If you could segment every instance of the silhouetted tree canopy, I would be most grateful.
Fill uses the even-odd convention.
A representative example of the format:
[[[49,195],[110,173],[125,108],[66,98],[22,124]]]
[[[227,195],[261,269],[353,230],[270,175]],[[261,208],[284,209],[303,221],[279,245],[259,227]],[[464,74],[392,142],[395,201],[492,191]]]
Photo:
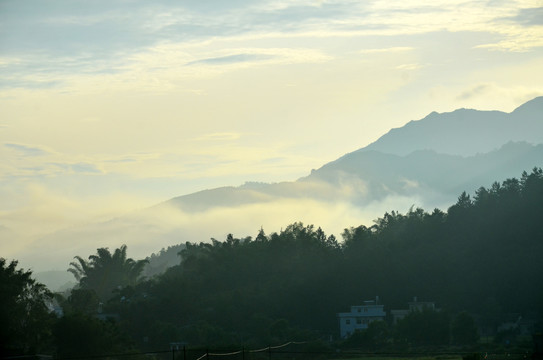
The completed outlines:
[[[47,306],[53,299],[52,293],[42,284],[33,279],[31,270],[17,269],[17,261],[7,262],[4,258],[0,258],[0,354],[10,354],[14,355],[33,354],[41,350],[48,349],[48,344],[50,340],[50,325],[53,319]]]
[[[110,298],[114,289],[118,289],[125,286],[134,286],[140,278],[144,267],[148,260],[135,260],[128,258],[126,253],[127,249],[126,245],[123,245],[112,253],[106,248],[101,248],[97,249],[97,253],[88,257],[89,260],[85,260],[79,256],[75,256],[76,261],[70,263],[71,268],[68,269],[75,277],[79,282],[79,286],[84,289],[90,289],[94,290],[100,299],[104,301]]]
[[[123,334],[115,323],[111,321],[103,321],[93,316],[85,315],[80,313],[67,315],[59,319],[52,330],[55,336],[56,349],[56,353],[59,358],[79,358],[83,356],[87,357],[126,353],[134,350],[133,343],[130,339]]]
[[[479,340],[479,336],[476,324],[473,318],[470,314],[465,311],[462,311],[454,318],[451,324],[451,331],[452,343],[455,345],[473,346],[476,345],[478,340]]]

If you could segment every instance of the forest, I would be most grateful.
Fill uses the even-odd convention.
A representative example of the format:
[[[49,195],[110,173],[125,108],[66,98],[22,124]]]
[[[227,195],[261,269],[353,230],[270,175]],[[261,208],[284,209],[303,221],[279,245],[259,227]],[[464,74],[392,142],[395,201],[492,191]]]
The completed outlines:
[[[76,255],[68,270],[74,274],[79,284],[65,294],[54,294],[33,279],[31,271],[17,269],[17,260],[0,259],[0,352],[7,355],[48,354],[58,358],[168,350],[173,342],[189,346],[254,347],[293,341],[318,341],[320,347],[328,349],[358,349],[370,352],[402,352],[453,349],[457,351],[480,351],[482,347],[532,349],[531,334],[542,330],[543,296],[543,169],[535,168],[520,176],[480,188],[473,194],[461,193],[456,202],[445,211],[413,208],[404,214],[395,211],[387,212],[370,226],[362,225],[347,228],[337,237],[316,226],[295,222],[277,232],[267,233],[261,227],[254,238],[228,235],[226,239],[207,242],[187,242],[164,252],[178,252],[178,264],[161,273],[144,276],[144,268],[159,255],[142,260],[130,259],[124,245],[112,251],[103,247],[89,256]],[[370,323],[369,328],[344,339],[340,339],[337,314],[377,296],[387,311],[405,308],[413,298],[435,302],[438,309],[411,313],[394,325],[391,320]],[[511,318],[517,326],[503,327]],[[518,325],[521,319],[526,326],[522,331]]]

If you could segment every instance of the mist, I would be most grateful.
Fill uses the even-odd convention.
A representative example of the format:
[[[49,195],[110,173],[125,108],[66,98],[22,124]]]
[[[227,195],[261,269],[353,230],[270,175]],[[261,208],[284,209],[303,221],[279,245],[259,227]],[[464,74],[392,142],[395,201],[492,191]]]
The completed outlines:
[[[229,233],[237,237],[256,237],[261,227],[268,234],[280,231],[288,225],[297,222],[320,227],[328,234],[334,234],[338,239],[345,228],[362,225],[371,226],[375,219],[392,210],[406,212],[409,208],[427,206],[420,197],[391,195],[379,200],[369,200],[366,204],[354,203],[349,200],[357,193],[355,187],[345,185],[342,190],[334,189],[328,184],[310,184],[288,183],[298,190],[305,188],[306,197],[271,196],[262,192],[253,195],[260,200],[245,204],[230,206],[210,204],[199,210],[187,210],[175,204],[174,200],[145,208],[128,210],[119,208],[119,199],[129,200],[121,202],[126,208],[131,204],[140,204],[143,200],[124,196],[89,203],[73,201],[48,201],[48,196],[36,197],[32,204],[33,211],[16,211],[3,215],[13,229],[3,228],[3,238],[12,240],[2,243],[2,253],[9,258],[19,259],[21,265],[39,272],[50,270],[66,270],[75,255],[85,258],[95,253],[97,248],[104,247],[115,249],[125,243],[128,247],[129,256],[136,259],[142,259],[166,247],[177,244],[207,242],[212,238],[223,241]],[[110,209],[105,214],[97,209]],[[316,194],[314,198],[309,198],[309,193]]]

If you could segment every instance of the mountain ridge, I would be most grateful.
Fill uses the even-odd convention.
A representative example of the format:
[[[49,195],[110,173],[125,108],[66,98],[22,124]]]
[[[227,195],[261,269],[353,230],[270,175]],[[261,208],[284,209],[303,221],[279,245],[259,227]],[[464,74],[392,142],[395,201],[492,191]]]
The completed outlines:
[[[470,109],[458,109],[451,112],[440,113],[434,112],[419,120],[410,121],[400,128],[394,128],[374,142],[363,148],[354,151],[357,152],[374,150],[401,155],[405,155],[416,150],[433,149],[440,153],[453,154],[465,156],[492,151],[509,141],[524,141],[534,144],[543,143],[543,96],[539,96],[521,105],[509,113],[493,110],[485,111]],[[459,139],[465,139],[461,143]]]
[[[521,172],[543,164],[542,147],[537,145],[543,143],[543,95],[522,104],[509,113],[495,110],[484,111],[462,108],[449,112],[440,113],[433,111],[422,119],[410,121],[400,128],[393,129],[368,146],[358,149],[324,165],[296,181],[267,184],[263,183],[233,187],[222,187],[176,197],[165,202],[186,211],[192,210],[203,211],[212,207],[224,207],[270,201],[278,197],[300,198],[317,196],[321,201],[331,197],[312,193],[309,187],[318,188],[317,183],[326,183],[333,186],[344,184],[346,174],[352,181],[361,180],[376,184],[372,189],[375,195],[364,199],[370,201],[383,197],[392,190],[397,194],[407,193],[401,187],[402,180],[407,184],[422,184],[430,187],[427,191],[436,191],[454,195],[459,191],[471,191],[489,181],[516,176]],[[424,169],[429,166],[440,171],[433,172]],[[467,168],[471,174],[462,172],[462,168]],[[449,185],[439,187],[439,181]],[[454,185],[454,178],[461,179]],[[447,171],[445,164],[453,170]]]
[[[526,142],[509,142],[498,149],[487,153],[464,157],[457,155],[441,154],[431,150],[417,150],[405,156],[384,153],[374,150],[363,152],[354,152],[329,163],[294,182],[263,184],[256,188],[243,185],[236,187],[231,186],[212,189],[173,198],[165,203],[186,211],[203,211],[216,207],[225,207],[270,202],[279,197],[294,198],[316,198],[322,201],[331,201],[339,199],[340,194],[319,193],[327,184],[329,188],[344,186],[352,180],[354,186],[357,179],[364,179],[366,186],[371,186],[372,194],[367,195],[350,192],[351,200],[355,203],[374,201],[393,193],[397,195],[408,195],[418,187],[417,194],[421,195],[425,191],[435,191],[454,196],[463,191],[472,192],[486,183],[485,179],[503,179],[517,176],[523,171],[529,171],[535,166],[543,166],[543,145],[532,145]]]

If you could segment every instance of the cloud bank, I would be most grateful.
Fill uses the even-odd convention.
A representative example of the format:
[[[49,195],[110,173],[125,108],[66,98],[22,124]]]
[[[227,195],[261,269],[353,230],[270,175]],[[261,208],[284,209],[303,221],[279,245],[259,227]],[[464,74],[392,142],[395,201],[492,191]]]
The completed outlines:
[[[85,223],[83,218],[74,219],[74,226],[45,235],[52,222],[58,221],[73,209],[69,203],[58,204],[58,208],[36,209],[31,213],[10,214],[14,222],[17,216],[30,216],[43,222],[37,221],[31,233],[21,232],[13,235],[14,242],[2,244],[2,252],[20,260],[22,266],[31,267],[37,271],[67,269],[70,262],[75,255],[86,257],[94,253],[98,247],[116,248],[123,244],[128,245],[129,255],[134,258],[143,258],[168,246],[188,242],[208,242],[212,237],[223,241],[230,232],[237,237],[256,236],[261,226],[267,234],[279,232],[288,225],[297,221],[321,227],[328,235],[333,234],[339,239],[344,228],[361,225],[371,226],[376,218],[393,208],[404,212],[414,205],[420,204],[420,198],[390,196],[381,201],[369,203],[365,206],[358,206],[346,201],[333,202],[303,198],[284,198],[232,207],[218,207],[196,212],[187,211],[165,204],[132,213],[106,221]]]

